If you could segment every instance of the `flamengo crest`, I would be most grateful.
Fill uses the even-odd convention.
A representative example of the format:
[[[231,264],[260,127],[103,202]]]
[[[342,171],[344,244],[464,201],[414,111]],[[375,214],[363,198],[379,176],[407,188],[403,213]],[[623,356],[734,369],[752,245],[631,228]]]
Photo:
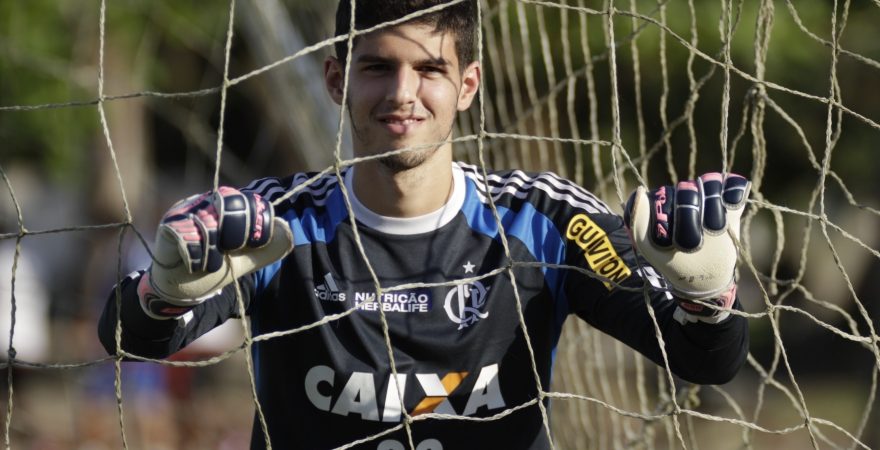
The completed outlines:
[[[448,292],[445,298],[444,308],[448,316],[453,322],[459,324],[458,329],[460,330],[467,327],[488,316],[488,312],[480,311],[486,302],[486,297],[489,287],[484,286],[478,279],[477,281],[461,284],[456,286]],[[466,273],[473,273],[474,265],[469,261],[463,267]]]

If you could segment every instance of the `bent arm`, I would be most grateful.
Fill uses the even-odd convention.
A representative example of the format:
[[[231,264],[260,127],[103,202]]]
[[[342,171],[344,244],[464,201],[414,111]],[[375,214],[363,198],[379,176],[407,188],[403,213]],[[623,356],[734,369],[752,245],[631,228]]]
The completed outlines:
[[[239,315],[234,285],[227,285],[220,293],[200,304],[179,319],[158,320],[147,316],[140,305],[137,292],[137,285],[144,271],[140,271],[127,276],[119,285],[121,296],[119,300],[120,309],[117,310],[116,287],[111,291],[98,324],[98,333],[100,341],[109,354],[117,354],[116,331],[118,318],[121,325],[121,347],[124,351],[140,356],[157,359],[166,357],[178,351],[202,335],[231,318]],[[253,276],[246,276],[239,279],[243,299],[247,307],[254,292]]]
[[[744,363],[748,353],[749,339],[747,318],[733,314],[718,323],[676,321],[677,303],[662,286],[666,283],[643,258],[638,264],[629,238],[619,216],[593,217],[607,235],[607,244],[598,245],[596,237],[581,249],[576,246],[570,246],[569,263],[590,266],[580,261],[590,261],[590,251],[599,255],[597,261],[616,261],[617,267],[627,267],[626,272],[616,271],[609,275],[613,284],[571,270],[566,278],[566,291],[569,302],[569,310],[598,329],[618,339],[660,365],[664,365],[663,355],[647,305],[643,285],[649,285],[649,301],[654,311],[661,333],[672,372],[685,380],[701,384],[722,384],[731,380]],[[743,310],[738,298],[732,308]],[[601,266],[592,270],[602,273]]]

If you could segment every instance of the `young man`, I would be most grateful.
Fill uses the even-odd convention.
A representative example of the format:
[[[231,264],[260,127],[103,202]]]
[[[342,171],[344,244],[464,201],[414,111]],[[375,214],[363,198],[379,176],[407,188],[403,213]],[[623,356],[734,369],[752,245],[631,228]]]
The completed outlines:
[[[225,188],[187,199],[172,207],[160,225],[151,268],[128,276],[121,284],[122,348],[147,357],[165,357],[238,312],[235,277],[256,335],[296,329],[335,316],[325,324],[263,340],[254,345],[258,396],[273,448],[335,448],[396,428],[355,448],[409,449],[410,437],[400,424],[411,417],[411,442],[420,450],[487,448],[541,449],[550,447],[537,400],[540,388],[548,391],[554,354],[564,320],[572,313],[663,365],[663,359],[646,303],[649,299],[661,329],[671,370],[696,383],[724,383],[734,376],[747,355],[747,320],[728,311],[736,307],[734,275],[739,218],[750,187],[744,177],[714,175],[649,192],[640,187],[626,206],[626,222],[590,193],[550,173],[494,172],[485,177],[478,168],[452,161],[451,131],[456,113],[470,107],[481,81],[481,67],[474,59],[475,5],[467,1],[419,18],[356,37],[350,55],[344,42],[325,64],[325,82],[331,98],[348,109],[356,157],[377,157],[344,170],[341,185],[333,174],[304,186],[310,174],[257,180],[241,191]],[[356,29],[364,29],[444,2],[425,0],[357,1]],[[110,296],[99,329],[106,350],[115,353],[116,298]],[[343,0],[337,12],[337,34],[348,34],[350,4]],[[255,421],[252,448],[265,448],[260,423]],[[396,371],[392,371],[382,320],[384,313]],[[346,63],[350,64],[348,94],[344,85]],[[458,416],[454,418],[418,417],[428,413]],[[272,207],[272,203],[293,189],[296,193]],[[509,412],[493,421],[462,420],[489,417]],[[373,272],[385,290],[377,296]],[[501,221],[500,227],[490,206],[490,195]],[[412,150],[389,155],[383,153],[404,147]]]

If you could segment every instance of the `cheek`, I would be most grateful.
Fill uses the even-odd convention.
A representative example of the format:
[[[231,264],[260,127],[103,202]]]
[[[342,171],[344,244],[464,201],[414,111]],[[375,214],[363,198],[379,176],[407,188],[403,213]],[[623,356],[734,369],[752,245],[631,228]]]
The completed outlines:
[[[421,96],[426,107],[432,109],[435,115],[454,115],[455,113],[458,101],[458,91],[453,84],[447,81],[440,83],[430,84],[423,86],[423,92]]]
[[[369,111],[382,97],[382,92],[380,87],[377,83],[366,80],[362,80],[352,77],[349,84],[348,99],[349,108],[353,111]]]

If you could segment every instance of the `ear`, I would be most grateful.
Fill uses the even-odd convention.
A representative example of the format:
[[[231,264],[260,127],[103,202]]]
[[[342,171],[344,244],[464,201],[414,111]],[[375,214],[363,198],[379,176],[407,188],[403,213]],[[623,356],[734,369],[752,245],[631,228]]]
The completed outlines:
[[[459,111],[463,111],[469,108],[478,92],[481,80],[481,69],[479,61],[474,61],[467,66],[462,73],[462,83],[457,104],[457,108]]]
[[[342,104],[344,88],[344,73],[345,67],[335,56],[328,56],[324,62],[324,78],[325,86],[330,96],[337,105],[341,105]]]

